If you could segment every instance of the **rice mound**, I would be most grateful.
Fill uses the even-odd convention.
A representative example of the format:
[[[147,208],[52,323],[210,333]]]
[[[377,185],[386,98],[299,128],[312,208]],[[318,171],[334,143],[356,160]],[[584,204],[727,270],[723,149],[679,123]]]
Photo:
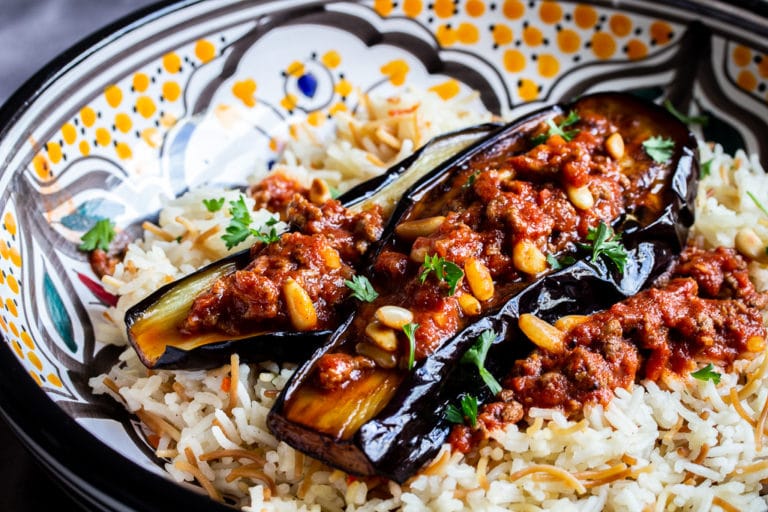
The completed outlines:
[[[200,484],[210,496],[249,511],[367,511],[554,510],[559,511],[766,510],[768,502],[760,493],[768,475],[768,447],[762,434],[768,411],[768,357],[738,362],[734,373],[723,375],[720,384],[687,377],[667,377],[660,385],[646,381],[629,390],[618,389],[608,407],[588,406],[581,421],[568,420],[557,410],[531,409],[523,427],[514,424],[494,433],[474,454],[452,453],[446,444],[434,460],[402,486],[380,478],[357,479],[308,457],[274,438],[266,427],[267,412],[296,367],[271,363],[242,365],[234,355],[231,364],[211,371],[147,371],[129,347],[109,373],[90,379],[94,393],[109,393],[142,420],[147,437],[168,473],[177,481]],[[115,275],[104,283],[122,297],[108,317],[119,320],[126,308],[160,285],[227,253],[218,235],[212,236],[198,249],[184,224],[189,219],[200,233],[229,222],[226,208],[213,214],[202,207],[202,198],[236,198],[238,192],[201,190],[172,201],[142,241],[133,244]],[[740,152],[730,158],[719,146],[700,145],[700,154],[710,173],[700,183],[692,239],[701,246],[734,246],[742,230],[751,229],[765,248],[768,243],[768,218],[756,203],[768,204],[768,179],[756,159]],[[341,167],[348,162],[373,162],[373,149],[343,131],[353,125],[356,131],[391,112],[394,100],[371,100],[367,119],[338,118],[339,134],[325,160],[318,160],[320,141],[289,141],[280,169],[305,179],[320,173],[337,187],[349,186],[362,178]],[[408,99],[418,105],[421,122],[437,132],[487,120],[487,114],[465,113],[464,104],[446,102],[429,94]],[[759,290],[768,290],[768,266],[753,261],[749,271]],[[417,146],[413,139],[402,138],[401,149],[387,156],[397,160]],[[121,328],[103,332],[102,341],[124,342]],[[265,222],[270,214],[262,211],[255,222]]]

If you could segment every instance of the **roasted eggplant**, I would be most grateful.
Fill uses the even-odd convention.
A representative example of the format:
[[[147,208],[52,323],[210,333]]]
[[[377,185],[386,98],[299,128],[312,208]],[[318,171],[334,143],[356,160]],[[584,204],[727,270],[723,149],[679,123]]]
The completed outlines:
[[[684,125],[660,107],[626,94],[603,93],[586,96],[570,104],[543,109],[515,122],[424,177],[402,198],[389,222],[367,275],[383,290],[377,302],[362,305],[291,378],[268,416],[268,427],[280,439],[306,453],[356,475],[381,475],[402,483],[439,449],[450,430],[442,412],[471,384],[473,393],[481,387],[472,371],[460,363],[463,354],[489,329],[496,333],[486,367],[501,376],[515,358],[525,357],[534,346],[517,331],[517,318],[527,312],[549,321],[568,314],[587,314],[603,308],[646,287],[667,270],[684,245],[693,217],[693,201],[698,170],[695,139]],[[594,244],[610,240],[606,224],[622,234],[624,260],[601,258]],[[476,218],[493,216],[502,222],[479,229],[482,243],[472,244],[473,235],[460,224],[478,226]],[[385,319],[379,311],[386,305],[416,307],[416,314]],[[417,312],[428,302],[458,304],[461,312],[451,317],[450,308],[433,308],[431,319]],[[369,348],[395,346],[383,323],[397,331],[395,360]],[[436,217],[445,220],[414,237],[403,225],[437,224]],[[426,343],[414,344],[415,334],[426,327]],[[482,286],[489,273],[494,277],[490,295]],[[619,206],[609,204],[617,189],[623,199]],[[450,266],[451,259],[463,263],[463,273]],[[432,292],[421,292],[419,284],[431,284]],[[452,245],[440,237],[452,232]],[[554,206],[578,215],[561,215]],[[513,233],[497,233],[500,224]]]
[[[248,265],[252,258],[249,250],[245,250],[213,263],[159,289],[128,310],[125,317],[129,341],[147,368],[190,369],[211,368],[228,362],[231,354],[236,351],[243,362],[266,360],[299,362],[304,360],[328,338],[330,328],[311,331],[283,330],[266,331],[262,328],[251,332],[228,333],[213,329],[187,334],[180,332],[179,325],[186,317],[196,297],[211,286],[216,280]],[[415,182],[442,162],[499,129],[500,125],[486,124],[436,137],[409,157],[380,176],[353,188],[338,198],[349,210],[358,212],[373,204],[379,205],[385,218],[390,215],[400,196]]]

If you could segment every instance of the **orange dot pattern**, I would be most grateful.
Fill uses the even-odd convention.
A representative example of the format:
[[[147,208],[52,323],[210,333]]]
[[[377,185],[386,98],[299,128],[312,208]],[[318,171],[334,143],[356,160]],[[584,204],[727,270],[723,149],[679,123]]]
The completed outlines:
[[[738,87],[752,96],[768,103],[768,53],[758,51],[741,44],[730,43],[727,47],[728,64],[727,71],[730,78]]]
[[[24,297],[24,283],[21,272],[24,265],[22,258],[18,217],[15,205],[9,201],[0,214],[0,333],[4,341],[9,345],[19,361],[39,386],[61,391],[69,389],[62,380],[58,369],[51,361],[44,346],[38,346],[28,328],[29,322],[23,306],[25,300],[30,301],[29,297]]]
[[[216,59],[223,51],[226,38],[204,38],[162,55],[153,62],[129,74],[116,82],[105,85],[100,93],[62,125],[55,138],[43,144],[31,141],[37,152],[28,168],[40,181],[47,181],[56,177],[60,169],[81,158],[93,156],[100,156],[127,163],[133,158],[139,146],[147,146],[154,151],[165,132],[184,114],[183,89],[194,69]],[[147,137],[147,130],[157,130],[153,139]]]
[[[492,59],[496,67],[504,72],[507,89],[512,93],[514,103],[541,99],[560,77],[574,67],[607,61],[631,61],[644,59],[664,47],[675,43],[684,32],[684,27],[668,21],[647,16],[635,15],[629,16],[616,8],[553,0],[434,0],[430,2],[415,0],[372,0],[372,8],[382,17],[414,17],[431,30],[438,44],[444,48],[470,49],[483,57]]]

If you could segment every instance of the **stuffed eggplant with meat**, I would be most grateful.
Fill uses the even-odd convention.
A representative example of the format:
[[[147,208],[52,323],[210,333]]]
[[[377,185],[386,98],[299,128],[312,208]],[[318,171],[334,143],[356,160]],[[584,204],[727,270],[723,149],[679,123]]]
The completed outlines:
[[[215,262],[158,290],[128,310],[125,317],[128,338],[144,365],[150,368],[198,369],[215,367],[228,362],[231,354],[237,352],[244,362],[266,360],[302,362],[323,343],[345,316],[344,304],[349,302],[350,289],[345,285],[365,264],[368,246],[382,235],[382,222],[391,214],[400,196],[419,178],[455,154],[499,129],[497,125],[487,124],[436,137],[411,156],[379,177],[356,187],[334,200],[322,186],[303,189],[295,182],[278,175],[268,178],[251,191],[259,204],[279,213],[291,228],[288,234],[265,236],[249,249]]]
[[[588,314],[638,292],[665,272],[682,249],[693,218],[692,207],[698,168],[695,139],[681,122],[658,106],[624,94],[604,93],[586,96],[572,103],[544,109],[518,120],[425,176],[402,197],[375,247],[366,274],[374,291],[293,376],[270,413],[268,425],[278,438],[323,461],[357,475],[382,475],[402,483],[433,455],[447,438],[449,427],[442,417],[447,404],[456,400],[466,385],[479,371],[495,395],[493,372],[502,370],[494,363],[526,356],[535,346],[518,332],[518,319],[527,312],[545,321],[571,314]],[[473,373],[467,371],[468,353],[477,363]]]

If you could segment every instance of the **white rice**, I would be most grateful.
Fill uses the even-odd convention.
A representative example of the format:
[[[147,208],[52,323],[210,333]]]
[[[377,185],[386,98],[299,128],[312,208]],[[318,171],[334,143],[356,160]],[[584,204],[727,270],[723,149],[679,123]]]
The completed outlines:
[[[130,348],[110,372],[90,380],[94,393],[110,393],[132,412],[142,411],[171,425],[158,433],[158,455],[166,458],[166,469],[175,480],[191,482],[196,478],[186,465],[192,463],[229,502],[247,511],[342,510],[368,511],[553,510],[559,511],[766,510],[768,503],[760,494],[768,475],[768,439],[756,436],[754,424],[768,405],[768,362],[763,358],[739,363],[735,374],[724,375],[719,385],[687,377],[637,385],[631,390],[618,389],[610,405],[587,408],[583,421],[569,421],[558,411],[532,408],[523,427],[513,425],[494,433],[471,458],[444,448],[434,461],[404,485],[373,479],[355,479],[304,456],[273,437],[266,427],[267,412],[294,369],[270,363],[237,366],[238,381],[227,384],[233,369],[230,365],[211,371],[155,371],[150,375]],[[704,246],[733,246],[740,230],[752,229],[765,247],[768,237],[768,219],[745,192],[752,191],[760,202],[768,205],[768,179],[755,159],[738,152],[732,159],[719,148],[701,145],[701,162],[711,161],[710,175],[701,182],[693,236]],[[112,317],[157,287],[227,252],[216,235],[199,250],[175,241],[166,242],[147,232],[144,240],[134,245],[108,286],[122,297]],[[302,145],[300,137],[288,143],[282,169],[300,175],[315,167],[341,187],[354,169],[344,167],[350,162],[363,167],[372,160],[364,149],[347,147],[343,135],[322,158],[314,140]],[[226,208],[213,215],[202,207],[202,198],[237,196],[234,192],[196,191],[170,203],[158,225],[173,236],[184,236],[185,230],[175,219],[180,215],[196,223],[201,233],[215,223],[227,224]],[[446,104],[428,96],[418,98],[421,106],[436,104],[430,128],[439,131],[485,120],[468,114],[445,120]],[[261,461],[250,475],[227,479],[231,472],[253,461],[240,455],[201,461],[201,455],[221,450],[247,450]],[[753,262],[750,273],[761,291],[768,288],[768,266]],[[744,416],[730,403],[731,388],[737,389]],[[401,150],[390,157],[399,158],[418,144],[405,139]],[[231,405],[229,389],[237,386],[237,403]],[[559,477],[551,475],[552,468],[560,469]]]

